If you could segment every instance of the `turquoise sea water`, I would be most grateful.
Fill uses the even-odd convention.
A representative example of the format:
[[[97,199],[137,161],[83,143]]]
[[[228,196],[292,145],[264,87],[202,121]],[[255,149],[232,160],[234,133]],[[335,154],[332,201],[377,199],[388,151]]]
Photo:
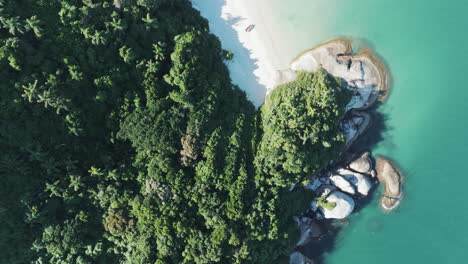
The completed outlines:
[[[375,198],[367,207],[351,217],[350,223],[338,236],[334,250],[326,255],[326,263],[332,264],[355,263],[404,264],[408,263],[415,264],[468,263],[468,85],[466,81],[468,74],[468,0],[433,1],[427,0],[271,0],[275,14],[280,20],[282,32],[293,40],[287,51],[292,57],[303,50],[308,49],[326,40],[339,36],[353,37],[357,46],[368,45],[376,50],[390,68],[393,78],[393,87],[387,102],[379,110],[386,117],[384,139],[373,150],[374,154],[386,155],[396,160],[405,173],[404,198],[399,208],[391,213],[385,213],[379,208],[378,199],[381,190],[377,191]]]

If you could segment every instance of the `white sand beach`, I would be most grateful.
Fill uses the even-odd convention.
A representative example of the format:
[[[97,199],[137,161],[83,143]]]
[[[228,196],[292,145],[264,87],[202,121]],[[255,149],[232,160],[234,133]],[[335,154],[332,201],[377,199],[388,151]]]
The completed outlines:
[[[222,43],[223,48],[234,53],[234,60],[227,63],[230,71],[233,83],[237,85],[246,92],[249,98],[258,108],[264,101],[266,94],[274,88],[277,71],[287,69],[292,58],[282,51],[287,46],[287,40],[280,39],[281,27],[274,17],[268,0],[192,0],[193,6],[200,11],[202,16],[208,19],[211,32],[218,36]],[[246,32],[245,29],[251,24],[256,26],[251,32]]]

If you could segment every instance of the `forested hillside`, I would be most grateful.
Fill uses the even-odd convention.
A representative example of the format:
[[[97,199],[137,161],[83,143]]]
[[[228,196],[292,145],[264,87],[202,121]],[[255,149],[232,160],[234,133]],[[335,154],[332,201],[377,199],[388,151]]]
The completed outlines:
[[[233,86],[223,61],[228,53],[222,50],[219,40],[209,33],[208,24],[187,0],[0,0],[0,243],[0,263],[61,263],[65,264],[104,263],[160,264],[199,263],[272,263],[297,241],[295,225],[290,217],[304,209],[311,195],[298,184],[292,192],[288,187],[309,177],[339,152],[344,141],[337,123],[349,98],[337,81],[323,72],[300,75],[299,81],[276,88],[261,111],[257,111],[238,87]]]

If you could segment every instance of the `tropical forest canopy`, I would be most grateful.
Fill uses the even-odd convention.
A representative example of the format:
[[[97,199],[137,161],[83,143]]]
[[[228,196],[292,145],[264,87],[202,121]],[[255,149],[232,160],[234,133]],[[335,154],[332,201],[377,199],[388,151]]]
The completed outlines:
[[[240,89],[232,84],[224,60],[232,55],[222,49],[219,40],[209,32],[208,24],[187,0],[0,0],[0,230],[0,263],[61,263],[65,264],[104,263],[152,264],[201,263],[273,263],[297,242],[297,232],[292,217],[306,208],[310,195],[299,183],[292,192],[289,187],[310,177],[341,151],[345,139],[337,126],[349,97],[338,81],[323,72],[300,74],[297,81],[276,88],[260,111],[256,110]]]

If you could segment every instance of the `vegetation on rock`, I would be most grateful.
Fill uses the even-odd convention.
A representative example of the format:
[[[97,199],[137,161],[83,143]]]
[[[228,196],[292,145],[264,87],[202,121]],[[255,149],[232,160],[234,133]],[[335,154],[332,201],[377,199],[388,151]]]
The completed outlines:
[[[317,198],[317,205],[327,210],[332,210],[336,207],[336,203],[334,202],[328,202],[326,199],[328,198],[325,196],[321,196]]]

